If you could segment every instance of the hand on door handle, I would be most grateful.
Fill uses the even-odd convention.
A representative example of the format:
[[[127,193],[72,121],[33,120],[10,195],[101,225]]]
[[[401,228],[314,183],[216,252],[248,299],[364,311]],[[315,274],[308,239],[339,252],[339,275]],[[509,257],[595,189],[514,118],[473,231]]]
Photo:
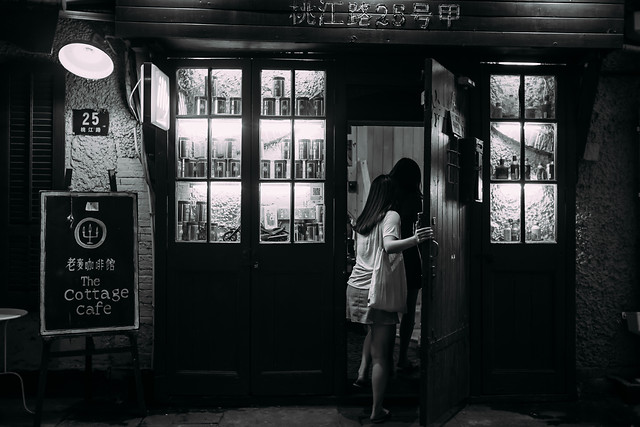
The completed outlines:
[[[258,269],[259,267],[259,262],[257,261],[255,261],[252,266],[253,269]]]

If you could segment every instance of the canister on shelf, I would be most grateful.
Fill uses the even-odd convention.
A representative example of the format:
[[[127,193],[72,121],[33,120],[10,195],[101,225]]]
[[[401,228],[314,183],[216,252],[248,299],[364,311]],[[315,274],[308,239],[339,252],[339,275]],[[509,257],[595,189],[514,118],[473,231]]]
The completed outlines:
[[[324,115],[324,98],[322,97],[318,97],[313,99],[312,103],[313,107],[313,115],[317,116],[321,116]]]
[[[177,214],[178,220],[176,220],[180,223],[185,222],[187,222],[191,220],[191,208],[189,202],[185,201],[178,201],[178,216]]]
[[[242,101],[240,97],[231,97],[230,100],[230,114],[236,115],[240,115],[242,110]]]
[[[275,98],[271,97],[265,97],[263,100],[263,109],[262,114],[266,116],[270,116],[275,115]]]
[[[261,160],[261,168],[260,177],[264,179],[267,179],[271,177],[270,168],[271,170],[271,161],[269,160]]]
[[[207,163],[207,160],[202,159],[198,160],[197,160],[195,165],[194,172],[194,176],[197,177],[206,177],[207,173],[206,167]]]
[[[215,152],[215,157],[219,159],[224,159],[227,153],[227,144],[226,140],[221,140],[214,138],[213,141]]]
[[[193,241],[198,240],[198,232],[199,228],[197,222],[189,222],[188,225],[188,235],[189,239],[187,240]]]
[[[232,158],[234,157],[235,147],[236,143],[237,145],[237,140],[234,138],[226,138],[225,141],[226,149],[224,158]]]
[[[274,160],[274,178],[286,178],[287,162],[286,160]]]
[[[229,177],[240,177],[240,160],[233,160],[233,159],[228,161],[228,167]]]
[[[206,141],[198,141],[193,144],[193,157],[196,158],[202,158],[206,157]]]
[[[311,179],[316,179],[317,177],[318,165],[317,161],[307,161],[306,170],[306,178]]]
[[[194,96],[195,106],[195,114],[198,115],[206,115],[207,113],[207,98],[204,96],[196,96],[195,98]]]
[[[309,153],[309,159],[315,160],[319,160],[320,158],[320,148],[322,144],[323,140],[321,139],[313,139],[310,146]]]
[[[214,163],[214,176],[219,178],[226,177],[226,174],[227,164],[226,160],[222,159],[223,160],[215,160]]]
[[[227,101],[225,97],[216,97],[215,100],[215,114],[227,114]]]
[[[279,99],[279,115],[286,116],[290,115],[291,113],[291,103],[290,98],[286,97],[284,97]]]
[[[296,160],[295,163],[295,178],[297,179],[301,179],[305,178],[305,168],[302,160]]]
[[[282,97],[284,94],[285,78],[280,76],[277,76],[273,78],[273,93],[276,98]]]
[[[199,222],[206,221],[207,219],[207,203],[203,201],[200,201],[196,202],[196,220]]]
[[[182,158],[187,158],[192,156],[193,150],[193,143],[191,139],[187,137],[179,137],[179,156]]]
[[[195,177],[195,166],[196,164],[195,160],[191,159],[184,159],[184,176],[187,177]]]
[[[309,97],[297,97],[296,100],[296,115],[301,116],[306,116],[310,115],[309,101]]]
[[[283,138],[281,141],[281,155],[282,159],[288,159],[290,158],[291,140],[288,138]]]
[[[300,139],[298,142],[298,154],[297,158],[301,160],[305,160],[309,158],[309,150],[310,140],[308,139]]]

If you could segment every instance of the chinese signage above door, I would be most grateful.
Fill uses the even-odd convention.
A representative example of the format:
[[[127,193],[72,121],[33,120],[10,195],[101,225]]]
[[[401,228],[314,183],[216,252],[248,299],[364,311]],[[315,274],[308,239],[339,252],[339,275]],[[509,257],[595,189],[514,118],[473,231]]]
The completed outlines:
[[[382,3],[330,1],[317,0],[313,1],[296,2],[291,5],[293,12],[291,16],[293,25],[326,26],[399,29],[429,29],[430,24],[434,21],[445,23],[447,28],[451,28],[452,22],[460,19],[461,9],[458,4],[431,2],[397,2]]]

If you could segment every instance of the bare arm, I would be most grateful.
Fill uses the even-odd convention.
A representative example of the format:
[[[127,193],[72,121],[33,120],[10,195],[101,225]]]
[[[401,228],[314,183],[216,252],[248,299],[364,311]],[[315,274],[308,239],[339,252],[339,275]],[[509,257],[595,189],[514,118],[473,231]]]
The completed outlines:
[[[383,243],[384,248],[387,253],[398,253],[417,245],[429,239],[432,239],[434,235],[433,231],[431,227],[425,227],[423,228],[417,229],[413,236],[403,239],[398,239],[393,236],[384,236]]]

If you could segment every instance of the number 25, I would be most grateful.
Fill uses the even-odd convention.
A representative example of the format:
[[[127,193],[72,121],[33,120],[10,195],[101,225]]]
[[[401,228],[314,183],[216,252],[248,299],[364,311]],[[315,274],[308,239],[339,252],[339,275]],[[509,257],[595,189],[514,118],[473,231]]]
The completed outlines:
[[[94,125],[94,126],[99,124],[99,119],[98,112],[94,111],[90,113],[88,112],[84,112],[83,115],[82,125],[86,126],[90,125]]]

